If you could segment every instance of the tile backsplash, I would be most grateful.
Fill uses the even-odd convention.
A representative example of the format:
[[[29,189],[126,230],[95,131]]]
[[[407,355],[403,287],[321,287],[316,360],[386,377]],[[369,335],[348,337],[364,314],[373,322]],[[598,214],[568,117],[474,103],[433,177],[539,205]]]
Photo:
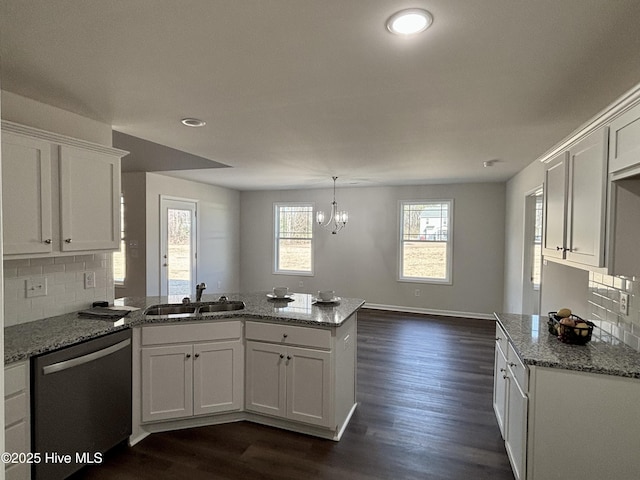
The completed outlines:
[[[589,277],[589,295],[590,317],[600,328],[640,352],[640,280],[617,277],[590,272]],[[628,315],[620,313],[620,293],[625,293],[629,294]]]
[[[4,260],[4,325],[9,326],[75,311],[90,307],[93,301],[105,300],[111,303],[114,301],[114,286],[111,253],[102,252],[98,253],[72,256]],[[27,298],[27,281],[46,278],[47,295]],[[87,272],[95,274],[95,287],[85,288],[85,276]]]

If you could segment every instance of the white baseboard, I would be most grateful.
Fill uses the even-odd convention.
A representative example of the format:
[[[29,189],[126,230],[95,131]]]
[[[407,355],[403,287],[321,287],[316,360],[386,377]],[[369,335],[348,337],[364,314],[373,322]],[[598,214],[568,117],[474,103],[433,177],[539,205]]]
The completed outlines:
[[[496,320],[493,314],[457,311],[441,310],[431,309],[419,307],[412,307],[393,305],[375,304],[366,302],[363,308],[367,309],[383,310],[400,312],[424,314],[431,315],[469,318],[491,320]]]

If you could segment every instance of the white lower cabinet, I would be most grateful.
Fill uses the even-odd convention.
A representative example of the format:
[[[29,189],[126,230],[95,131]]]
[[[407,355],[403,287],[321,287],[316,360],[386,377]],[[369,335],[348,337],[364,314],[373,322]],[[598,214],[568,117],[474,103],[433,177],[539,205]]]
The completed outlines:
[[[13,454],[27,453],[31,451],[30,446],[30,406],[29,383],[29,362],[21,362],[5,366],[5,452]],[[20,463],[6,463],[5,468],[5,476],[7,480],[27,479],[31,478],[31,470],[28,462]]]
[[[497,421],[504,440],[506,449],[516,480],[522,480],[526,478],[526,466],[528,399],[527,395],[528,377],[529,372],[527,367],[520,361],[500,325],[496,323],[496,340],[493,403]]]
[[[242,322],[226,322],[177,325],[163,325],[143,327],[141,356],[142,374],[142,422],[148,422],[175,419],[240,410],[243,404],[244,350],[242,340]]]
[[[517,356],[512,344],[508,343],[505,352],[497,339],[494,387],[494,408],[505,442],[505,446],[516,480],[577,480],[626,479],[637,478],[640,467],[640,458],[637,453],[640,446],[637,409],[640,404],[640,379],[545,367],[524,365]],[[496,339],[507,338],[498,324]],[[567,349],[584,348],[567,344]]]
[[[260,342],[248,341],[246,348],[246,410],[252,411],[325,427],[331,427],[332,421],[331,415],[332,409],[331,398],[332,394],[330,377],[331,369],[331,352],[297,347],[287,347]]]

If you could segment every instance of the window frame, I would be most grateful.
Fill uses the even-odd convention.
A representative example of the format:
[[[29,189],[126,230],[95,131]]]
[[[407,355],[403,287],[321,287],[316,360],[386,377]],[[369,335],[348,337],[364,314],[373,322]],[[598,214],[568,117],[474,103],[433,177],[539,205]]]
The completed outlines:
[[[314,218],[315,205],[311,202],[273,202],[273,209],[273,260],[272,264],[273,268],[273,274],[282,275],[310,276],[314,276],[314,256],[315,251]],[[310,271],[302,270],[283,270],[278,268],[279,262],[279,241],[281,238],[279,235],[279,221],[280,207],[294,207],[297,206],[310,208],[311,222],[311,237],[309,238],[311,245]]]
[[[453,269],[454,205],[454,198],[436,198],[434,199],[408,200],[400,200],[398,210],[399,214],[398,219],[398,282],[435,284],[444,285],[453,285]],[[404,243],[403,239],[404,233],[404,211],[406,205],[441,204],[444,203],[448,204],[448,219],[446,249],[446,274],[445,278],[428,277],[411,277],[403,276]]]
[[[127,277],[127,255],[126,232],[126,224],[125,220],[126,214],[125,210],[126,208],[126,201],[124,193],[120,193],[120,248],[114,253],[121,253],[124,273],[124,278],[121,280],[116,280],[115,275],[115,262],[112,254],[112,266],[114,286],[119,287],[126,287]]]

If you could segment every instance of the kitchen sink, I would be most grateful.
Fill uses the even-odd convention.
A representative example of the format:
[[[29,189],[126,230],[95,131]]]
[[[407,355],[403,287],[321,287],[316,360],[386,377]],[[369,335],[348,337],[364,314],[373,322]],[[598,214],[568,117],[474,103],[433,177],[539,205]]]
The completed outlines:
[[[145,315],[163,315],[186,314],[195,314],[197,309],[197,305],[181,304],[175,304],[173,305],[154,305],[147,308],[144,312]]]
[[[203,314],[219,312],[232,311],[240,310],[245,308],[244,302],[240,301],[218,301],[216,302],[186,304],[175,304],[153,305],[147,308],[144,312],[145,315],[149,315],[168,316],[172,315],[189,316],[195,316],[198,314]]]
[[[244,302],[240,301],[220,301],[218,302],[212,302],[201,305],[198,309],[198,313],[204,314],[209,313],[227,311],[231,311],[240,310],[245,308]]]

